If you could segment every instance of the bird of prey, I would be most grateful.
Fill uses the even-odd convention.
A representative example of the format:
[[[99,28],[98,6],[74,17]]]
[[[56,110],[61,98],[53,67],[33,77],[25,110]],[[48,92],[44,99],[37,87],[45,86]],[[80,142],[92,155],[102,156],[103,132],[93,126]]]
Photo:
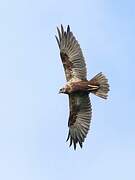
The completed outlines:
[[[82,148],[83,143],[88,133],[90,126],[92,111],[91,104],[89,96],[90,92],[104,99],[107,99],[107,95],[109,90],[109,86],[107,78],[102,74],[102,72],[99,73],[90,80],[87,80],[87,73],[86,64],[83,55],[82,51],[78,42],[70,29],[70,26],[68,25],[66,30],[65,31],[62,25],[61,26],[60,30],[57,26],[58,36],[59,37],[55,36],[60,50],[60,55],[64,68],[66,78],[67,82],[65,86],[64,87],[60,89],[59,93],[63,93],[68,95],[69,97],[69,108],[70,110],[68,124],[69,130],[68,134],[67,141],[70,140],[70,145],[68,146],[74,145],[74,149],[76,149],[76,145],[78,142],[81,148]]]

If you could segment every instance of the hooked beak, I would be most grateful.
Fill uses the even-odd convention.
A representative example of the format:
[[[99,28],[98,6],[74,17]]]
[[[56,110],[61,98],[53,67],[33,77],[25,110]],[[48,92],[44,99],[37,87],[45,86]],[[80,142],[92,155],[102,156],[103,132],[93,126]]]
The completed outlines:
[[[63,92],[61,88],[58,93],[59,94],[61,94]]]

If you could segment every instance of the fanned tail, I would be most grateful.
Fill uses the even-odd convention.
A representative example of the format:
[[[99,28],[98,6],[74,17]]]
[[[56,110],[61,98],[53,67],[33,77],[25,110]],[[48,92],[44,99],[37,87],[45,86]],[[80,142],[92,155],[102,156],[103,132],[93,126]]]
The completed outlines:
[[[108,79],[104,76],[106,75],[101,74],[103,73],[101,72],[99,73],[95,76],[89,81],[90,92],[96,95],[97,96],[98,96],[104,99],[107,99],[109,88]]]

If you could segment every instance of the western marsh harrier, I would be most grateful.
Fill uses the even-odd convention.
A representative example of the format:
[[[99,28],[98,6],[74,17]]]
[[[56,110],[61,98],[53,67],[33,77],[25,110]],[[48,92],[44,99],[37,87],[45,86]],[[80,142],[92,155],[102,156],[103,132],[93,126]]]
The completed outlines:
[[[69,130],[67,141],[70,140],[70,146],[71,146],[73,142],[74,148],[75,149],[76,149],[76,145],[78,142],[81,148],[87,134],[90,127],[90,124],[92,112],[91,104],[89,96],[89,93],[92,93],[106,100],[109,89],[108,79],[107,81],[107,79],[101,72],[94,77],[90,80],[87,80],[87,71],[85,61],[79,44],[75,37],[71,31],[69,25],[68,26],[66,32],[64,29],[62,25],[61,24],[61,29],[57,28],[58,34],[58,38],[56,35],[56,39],[60,50],[60,56],[64,67],[67,83],[64,87],[60,89],[59,93],[63,93],[68,94],[69,98],[69,107],[70,111],[68,124]]]

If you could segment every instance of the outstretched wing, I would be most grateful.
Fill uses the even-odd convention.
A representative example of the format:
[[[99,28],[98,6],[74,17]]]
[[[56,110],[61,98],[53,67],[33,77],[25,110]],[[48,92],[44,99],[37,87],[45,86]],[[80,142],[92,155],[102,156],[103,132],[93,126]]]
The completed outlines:
[[[81,93],[75,93],[70,95],[69,94],[69,99],[70,113],[68,125],[69,127],[69,131],[67,141],[70,139],[70,146],[71,146],[73,142],[74,148],[75,150],[76,148],[76,144],[79,143],[79,144],[82,148],[82,143],[83,143],[87,135],[90,125],[92,111],[91,106],[90,99],[88,95],[89,94]]]
[[[69,26],[68,24],[67,31],[64,31],[62,24],[61,26],[61,32],[58,27],[57,29],[58,31],[58,38],[56,35],[56,38],[58,45],[60,49],[60,54],[64,68],[67,81],[68,81],[73,78],[78,78],[82,80],[85,80],[86,78],[86,66],[82,52],[82,51],[78,42],[71,31]]]

